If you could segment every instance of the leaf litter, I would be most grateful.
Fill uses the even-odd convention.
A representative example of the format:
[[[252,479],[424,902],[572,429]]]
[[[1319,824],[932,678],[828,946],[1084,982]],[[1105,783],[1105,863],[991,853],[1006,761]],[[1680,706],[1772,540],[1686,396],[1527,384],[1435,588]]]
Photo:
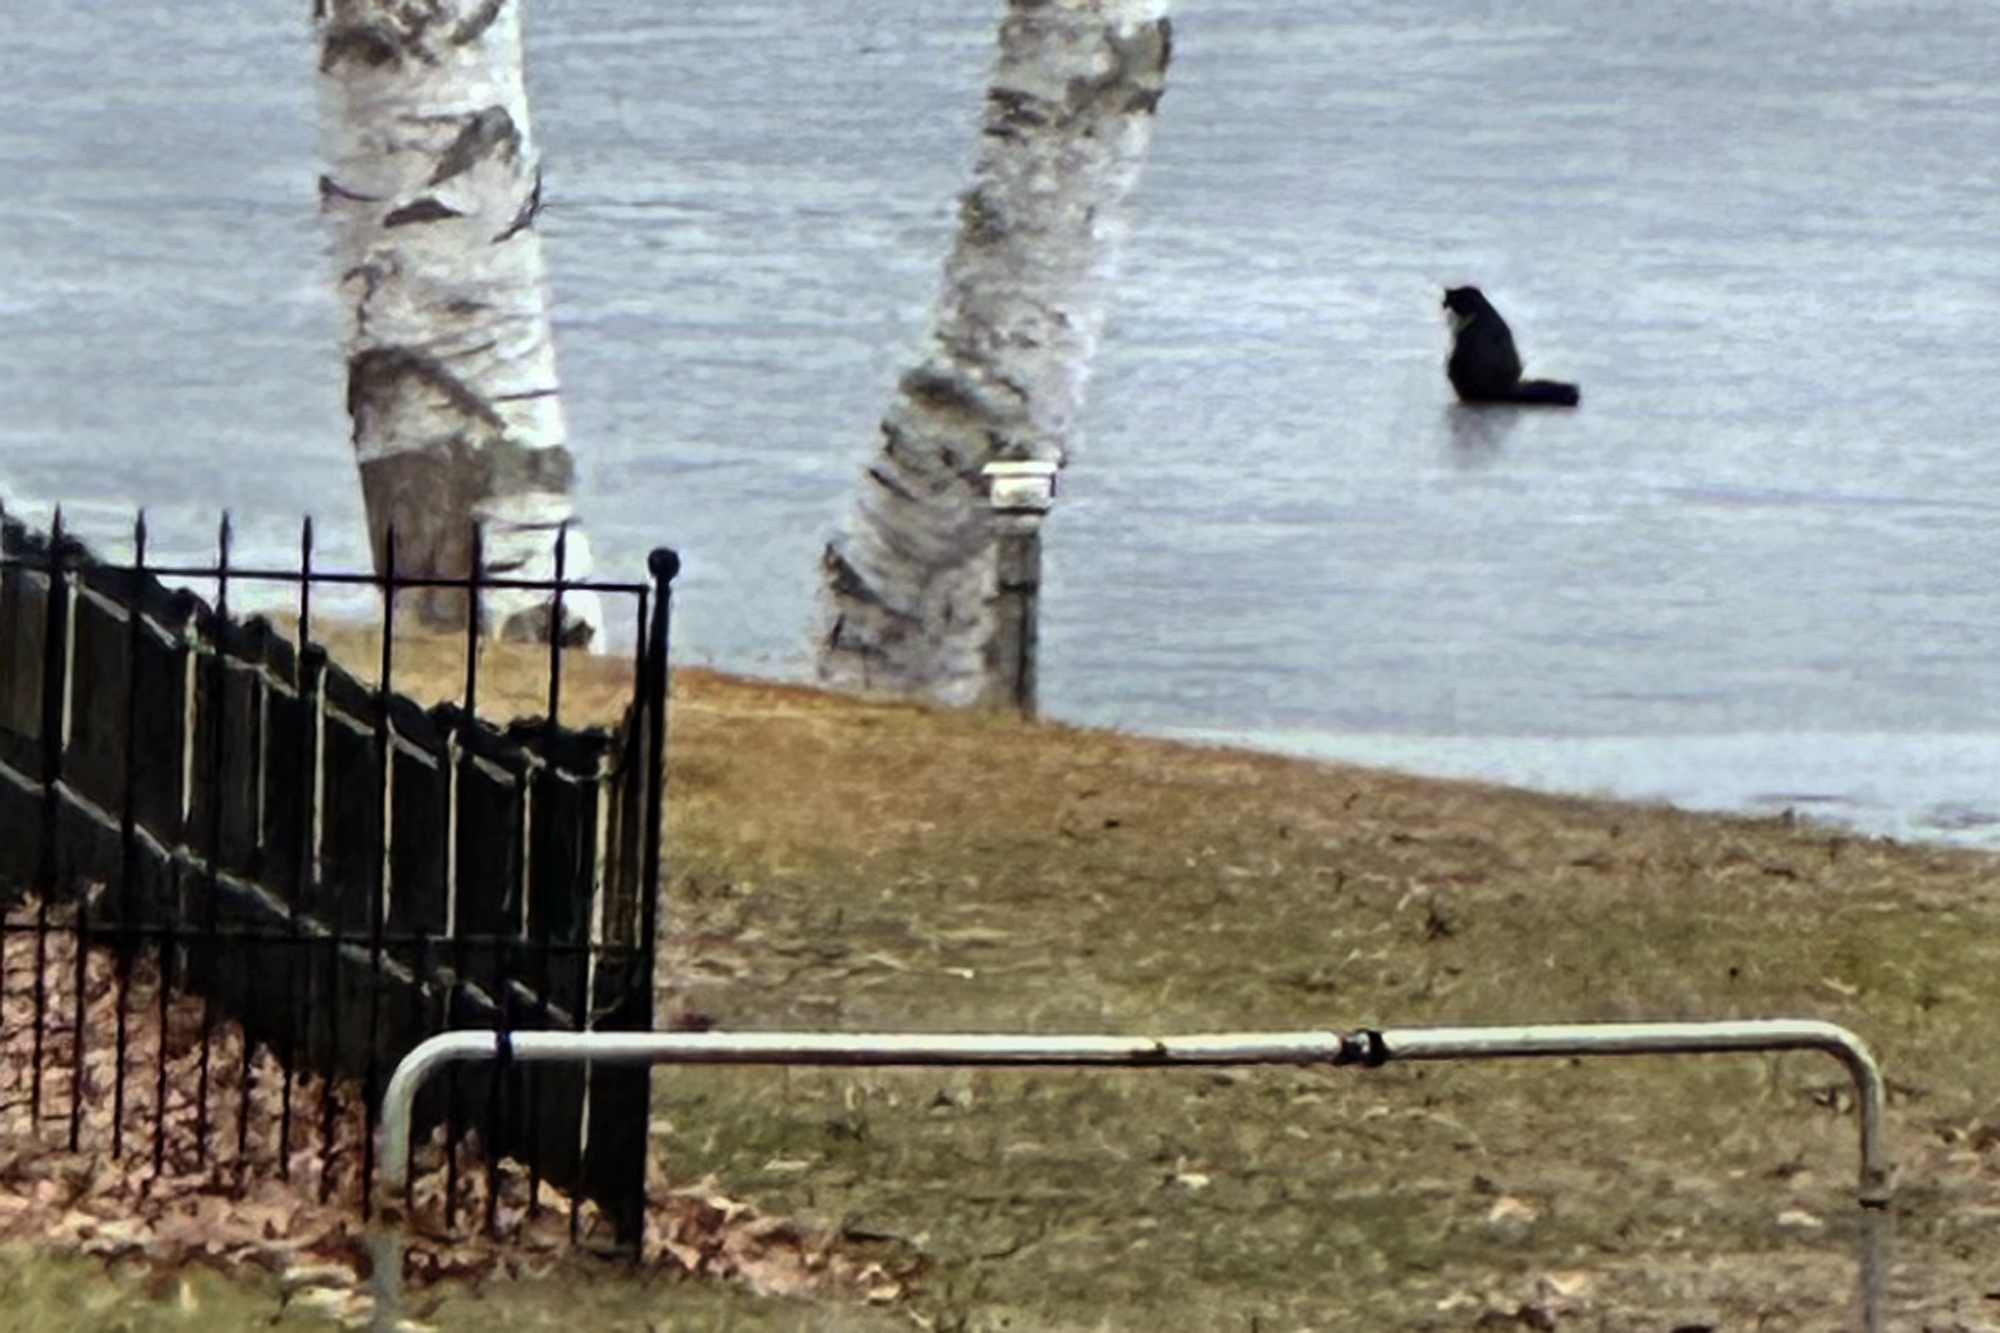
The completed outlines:
[[[144,956],[122,966],[113,949],[79,941],[74,910],[26,904],[7,912],[0,944],[0,1244],[22,1243],[171,1274],[192,1266],[273,1276],[286,1299],[355,1326],[367,1322],[369,1261],[363,1218],[363,1144],[369,1117],[358,1085],[292,1071],[193,995],[162,990],[157,963]],[[406,1280],[416,1284],[541,1276],[569,1256],[610,1250],[613,1228],[597,1206],[535,1181],[522,1162],[481,1160],[476,1131],[466,1130],[449,1156],[440,1125],[413,1156]],[[656,1181],[650,1186],[640,1266],[669,1274],[732,1280],[760,1293],[890,1302],[900,1298],[911,1261],[858,1254],[837,1232],[762,1213],[707,1182],[675,1189]]]

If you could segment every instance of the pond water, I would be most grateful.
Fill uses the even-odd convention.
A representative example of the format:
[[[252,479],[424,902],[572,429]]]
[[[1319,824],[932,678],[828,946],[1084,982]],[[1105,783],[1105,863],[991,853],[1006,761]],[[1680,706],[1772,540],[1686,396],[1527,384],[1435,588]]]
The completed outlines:
[[[1975,3],[1765,0],[1647,6],[1447,0],[1395,10],[1323,0],[1191,0],[1177,9],[1177,55],[1101,349],[1087,425],[1048,530],[1042,685],[1047,712],[1067,719],[1718,808],[1791,808],[1876,831],[2000,847],[2000,595],[1992,552],[2000,462],[1989,418],[2000,295],[1998,8]],[[916,357],[969,158],[998,5],[960,0],[691,0],[655,14],[609,0],[537,0],[530,8],[530,81],[549,174],[548,240],[565,389],[601,571],[634,576],[655,544],[685,555],[677,635],[683,661],[804,677],[820,544],[844,514],[897,374]],[[319,219],[312,52],[302,5],[216,0],[198,13],[80,0],[55,20],[17,5],[0,14],[0,254],[0,485],[19,502],[52,502],[107,542],[141,502],[168,552],[196,556],[227,505],[246,553],[282,558],[310,510],[330,559],[364,558]],[[1467,412],[1449,404],[1439,287],[1479,283],[1509,316],[1532,371],[1583,383],[1576,413]]]

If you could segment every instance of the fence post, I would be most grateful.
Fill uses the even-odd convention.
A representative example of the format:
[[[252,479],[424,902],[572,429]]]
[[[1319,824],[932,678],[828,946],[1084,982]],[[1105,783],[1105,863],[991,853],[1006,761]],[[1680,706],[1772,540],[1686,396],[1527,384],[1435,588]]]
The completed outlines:
[[[61,791],[67,740],[69,661],[69,597],[71,588],[66,534],[60,509],[56,510],[47,547],[45,616],[43,630],[40,728],[43,808],[43,827],[35,881],[35,894],[44,906],[57,892]]]
[[[396,834],[393,783],[394,739],[389,706],[393,697],[394,645],[398,595],[400,588],[397,526],[392,521],[386,527],[379,587],[382,596],[383,616],[376,691],[374,728],[380,864],[368,906],[367,1028],[364,1088],[366,1132],[371,1141],[375,1129],[374,1099],[380,1086],[379,1052],[382,1040],[382,1006],[388,899],[394,892],[393,846]],[[362,1153],[361,1182],[365,1217],[376,1163],[372,1154]]]
[[[569,523],[565,521],[558,527],[554,549],[554,576],[548,613],[547,720],[552,727],[560,724],[562,672],[562,649],[566,646],[563,622],[563,614]]]
[[[212,987],[218,983],[219,900],[227,776],[229,597],[234,523],[228,510],[221,512],[217,533],[216,604],[205,635],[207,651],[194,657],[196,716],[206,707],[206,751],[203,762],[207,799],[200,884],[199,941],[189,949],[190,961],[200,960],[190,971],[198,985]],[[209,1098],[215,1005],[205,1001],[202,1007],[202,1037],[198,1062],[195,1115],[196,1161],[208,1165]]]
[[[1057,464],[1041,460],[1011,460],[988,463],[983,470],[992,513],[996,556],[996,586],[994,635],[987,648],[987,690],[985,702],[990,706],[1011,708],[1030,718],[1037,712],[1037,666],[1042,524],[1054,499]]]
[[[654,585],[649,626],[640,666],[645,719],[644,764],[641,773],[644,812],[641,826],[640,937],[651,958],[647,981],[649,1005],[658,993],[662,979],[656,974],[665,955],[659,935],[665,926],[661,904],[662,848],[666,770],[666,715],[670,693],[669,647],[672,585],[682,565],[676,551],[662,547],[649,553],[648,570]]]
[[[49,903],[60,892],[69,897],[67,886],[58,887],[63,874],[59,853],[62,830],[62,786],[68,739],[70,656],[70,601],[72,594],[68,539],[59,507],[55,513],[47,546],[46,591],[41,692],[42,829],[34,883],[36,906],[33,996],[35,1028],[29,1105],[32,1116],[39,1120],[42,1110],[45,1033],[48,1027],[47,948],[50,930]]]
[[[134,933],[133,886],[138,874],[138,731],[140,723],[140,684],[144,618],[137,586],[145,577],[148,554],[148,531],[143,508],[135,514],[133,530],[135,594],[125,609],[127,674],[122,743],[122,794],[120,816],[120,867],[118,881],[110,897],[109,922],[123,964],[138,952],[143,935]],[[117,992],[111,1154],[114,1160],[122,1158],[126,1095],[130,967],[122,964],[117,970]],[[85,1061],[78,1057],[72,1094],[73,1105],[82,1104]],[[70,1151],[79,1151],[80,1144],[73,1119]]]

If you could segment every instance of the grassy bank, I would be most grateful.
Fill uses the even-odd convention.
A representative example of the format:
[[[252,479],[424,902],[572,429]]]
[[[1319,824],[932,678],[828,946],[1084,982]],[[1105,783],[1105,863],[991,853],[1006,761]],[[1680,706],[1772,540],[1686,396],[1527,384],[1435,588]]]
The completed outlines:
[[[1981,1309],[1981,1289],[1956,1273],[1993,1221],[2000,866],[1987,857],[1897,846],[1794,825],[1554,798],[1095,733],[844,702],[805,692],[690,675],[676,720],[674,890],[686,1003],[727,1025],[1149,1031],[1517,1021],[1812,1016],[1852,1025],[1879,1048],[1895,1089],[1894,1138],[1903,1166],[1898,1307]],[[1787,1056],[1232,1074],[680,1075],[662,1083],[670,1170],[715,1173],[769,1207],[853,1218],[860,1230],[907,1236],[937,1263],[922,1297],[935,1318],[976,1326],[1239,1328],[1466,1327],[1556,1287],[1604,1327],[1827,1327],[1850,1299],[1854,1137],[1840,1069],[1822,1056]]]
[[[688,670],[677,676],[671,762],[670,1004],[731,1027],[1145,1032],[1647,1018],[1822,1017],[1853,1026],[1874,1044],[1893,1082],[1891,1138],[1900,1166],[1892,1310],[1911,1327],[2000,1321],[1977,1267],[2000,1209],[2000,861],[1796,826],[1552,797],[994,718],[859,702]],[[770,1212],[811,1218],[862,1245],[900,1249],[919,1269],[908,1302],[885,1312],[586,1277],[443,1297],[428,1314],[442,1328],[665,1327],[1249,1330],[1506,1327],[1819,1329],[1837,1325],[1852,1298],[1854,1127],[1841,1069],[1823,1056],[1791,1055],[1320,1070],[1081,1072],[696,1071],[661,1074],[654,1110],[661,1171],[682,1182],[707,1177]],[[625,692],[622,663],[577,660],[568,673],[566,720],[611,719]],[[494,660],[481,687],[538,709],[534,663]],[[453,689],[459,668],[443,648],[408,677]]]

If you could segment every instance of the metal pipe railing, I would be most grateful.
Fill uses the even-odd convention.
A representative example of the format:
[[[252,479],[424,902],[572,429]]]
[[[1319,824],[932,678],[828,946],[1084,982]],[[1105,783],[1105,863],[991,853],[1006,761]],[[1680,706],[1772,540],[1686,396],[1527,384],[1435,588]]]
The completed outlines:
[[[371,1229],[375,1294],[374,1333],[392,1333],[397,1328],[404,1249],[400,1197],[408,1183],[411,1124],[417,1092],[434,1071],[450,1063],[475,1060],[554,1061],[701,1065],[1039,1067],[1204,1067],[1258,1065],[1378,1066],[1393,1061],[1818,1050],[1840,1059],[1854,1083],[1859,1124],[1860,1169],[1857,1196],[1865,1217],[1861,1283],[1864,1328],[1870,1333],[1882,1329],[1882,1275],[1886,1270],[1884,1221],[1892,1189],[1884,1129],[1884,1084],[1875,1060],[1858,1035],[1822,1020],[1776,1020],[1384,1029],[1150,1037],[986,1034],[883,1034],[672,1032],[453,1031],[426,1039],[400,1061],[383,1095],[375,1225]]]
[[[1884,1137],[1884,1086],[1877,1062],[1860,1038],[1844,1027],[1817,1020],[1745,1020],[1689,1023],[1655,1023],[1401,1029],[1382,1031],[1386,1060],[1432,1060],[1622,1054],[1683,1054],[1817,1050],[1834,1056],[1846,1067],[1856,1091],[1860,1165],[1857,1198],[1864,1207],[1885,1207],[1891,1198],[1891,1168]]]

